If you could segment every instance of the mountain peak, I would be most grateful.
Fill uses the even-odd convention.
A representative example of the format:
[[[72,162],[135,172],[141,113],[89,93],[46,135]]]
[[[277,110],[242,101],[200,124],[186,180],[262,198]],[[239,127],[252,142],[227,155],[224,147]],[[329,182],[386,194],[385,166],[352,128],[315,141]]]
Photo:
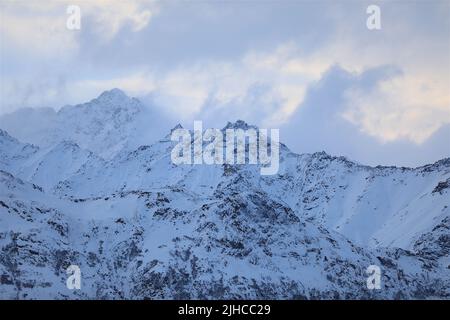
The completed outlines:
[[[179,122],[178,124],[174,126],[171,130],[172,133],[173,131],[179,129],[183,129],[183,127]]]
[[[165,141],[170,140],[172,134],[175,130],[180,129],[184,129],[182,125],[179,123],[173,127],[169,132],[161,141]]]
[[[12,141],[18,142],[18,140],[10,135],[6,130],[0,129],[0,137],[2,137],[7,140]]]
[[[241,129],[245,130],[250,129],[258,129],[256,126],[247,124],[245,121],[242,120],[238,120],[234,122],[228,122],[226,126],[222,129],[224,130],[229,129]]]
[[[8,137],[9,135],[6,130],[4,130],[0,128],[0,136],[3,136]]]
[[[101,101],[105,101],[117,100],[121,101],[130,99],[123,91],[117,88],[113,88],[113,89],[105,91],[98,96],[100,97],[96,98]]]

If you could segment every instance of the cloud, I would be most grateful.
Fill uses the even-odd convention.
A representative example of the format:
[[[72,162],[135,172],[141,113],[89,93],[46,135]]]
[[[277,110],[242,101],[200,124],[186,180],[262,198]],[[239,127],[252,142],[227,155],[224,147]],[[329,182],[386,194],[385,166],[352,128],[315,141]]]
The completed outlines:
[[[90,62],[82,60],[86,46],[100,45],[110,42],[123,30],[133,33],[142,31],[157,13],[159,6],[157,2],[145,0],[131,0],[127,1],[111,0],[83,1],[62,0],[38,1],[8,1],[0,1],[0,70],[0,93],[2,97],[0,108],[1,113],[9,112],[19,107],[37,107],[46,106],[59,107],[67,103],[82,102],[77,97],[89,99],[97,92],[92,88],[84,93],[71,86],[93,70]],[[67,30],[66,21],[69,16],[66,11],[68,5],[79,5],[81,10],[81,30]],[[85,82],[95,85],[95,79],[84,79]],[[89,37],[89,43],[84,42]]]
[[[150,68],[145,68],[138,71],[117,76],[112,78],[83,80],[76,83],[75,87],[79,92],[95,88],[96,94],[111,87],[119,87],[134,95],[150,99],[157,105],[179,116],[182,120],[189,121],[218,112],[225,112],[236,118],[245,118],[245,112],[249,117],[250,121],[278,125],[286,121],[289,116],[303,100],[307,88],[312,82],[317,81],[329,66],[318,61],[311,57],[304,57],[298,56],[298,49],[291,43],[287,43],[266,52],[249,51],[237,60],[210,60],[187,64],[182,64],[163,71]]]
[[[413,75],[408,76],[400,75],[380,82],[368,92],[362,92],[359,88],[351,89],[346,92],[349,108],[345,114],[346,119],[360,127],[363,132],[378,139],[383,142],[393,141],[399,139],[406,139],[420,144],[430,137],[433,133],[443,125],[450,122],[450,97],[448,83]]]
[[[138,32],[148,25],[151,19],[158,11],[159,6],[157,2],[146,0],[130,0],[126,1],[110,0],[83,1],[63,0],[51,0],[46,2],[22,1],[1,1],[0,6],[0,14],[2,22],[0,26],[0,36],[7,46],[11,46],[22,53],[35,55],[39,54],[46,57],[66,57],[80,48],[79,43],[80,33],[87,32],[95,34],[97,41],[110,41],[123,28],[128,26],[134,32]],[[78,5],[81,10],[81,29],[77,31],[67,29],[66,22],[69,16],[65,10],[71,5]]]
[[[129,1],[107,0],[99,0],[95,1],[83,1],[78,3],[89,24],[98,38],[102,40],[110,40],[124,27],[129,26],[132,32],[136,32],[140,31],[147,26],[153,17],[158,12],[159,8],[158,2],[147,0],[133,0]]]
[[[431,163],[439,159],[450,156],[450,147],[449,140],[450,126],[448,122],[440,126],[421,143],[417,143],[407,136],[397,135],[395,139],[385,141],[379,137],[388,133],[397,126],[394,122],[384,126],[381,121],[380,128],[375,128],[377,134],[368,133],[363,125],[357,121],[349,121],[348,114],[353,106],[349,105],[348,92],[371,93],[379,87],[380,83],[399,77],[398,70],[389,66],[380,67],[368,70],[362,73],[351,73],[336,65],[326,73],[321,80],[309,89],[304,102],[292,116],[291,121],[281,128],[280,139],[285,141],[290,148],[298,152],[305,152],[310,153],[323,150],[334,155],[343,155],[364,164],[375,165],[392,165],[415,166],[427,163]],[[374,117],[383,117],[383,110],[377,110]],[[404,116],[409,120],[410,114],[405,112]]]
[[[6,17],[0,31],[2,41],[0,87],[2,98],[0,105],[3,113],[22,107],[49,106],[57,108],[63,105],[84,102],[113,87],[118,87],[186,123],[200,118],[215,126],[221,126],[226,119],[241,119],[266,127],[311,127],[312,131],[328,123],[327,135],[316,135],[315,140],[333,136],[332,128],[346,132],[348,137],[355,136],[355,143],[347,143],[334,139],[331,150],[351,155],[356,153],[349,149],[368,142],[388,148],[395,142],[410,145],[424,145],[449,122],[450,53],[448,3],[381,3],[382,30],[370,31],[366,28],[366,8],[369,2],[320,3],[228,2],[224,3],[129,1],[70,1],[70,5],[80,3],[83,15],[81,32],[68,32],[65,27],[65,1],[50,1],[38,6],[35,2],[2,2],[1,15]],[[310,116],[312,100],[315,109],[324,111]],[[321,97],[312,98],[321,86]],[[328,108],[337,107],[339,112],[330,112]],[[289,140],[298,138],[294,130]],[[330,77],[337,79],[329,86]],[[304,123],[299,114],[309,120]]]
[[[0,4],[0,16],[1,20],[0,29],[0,35],[4,49],[1,51],[4,56],[6,48],[12,51],[11,58],[15,54],[19,54],[22,56],[34,55],[45,56],[59,56],[64,58],[78,48],[76,40],[76,34],[66,29],[66,16],[64,10],[58,10],[55,2],[42,3],[42,7],[31,1],[2,1]]]
[[[317,83],[334,64],[325,54],[315,53],[304,55],[294,43],[287,43],[267,52],[247,52],[240,59],[233,61],[209,61],[176,67],[163,72],[157,72],[150,70],[141,71],[121,78],[96,81],[82,82],[86,87],[92,86],[106,90],[112,87],[120,87],[135,95],[150,98],[155,104],[179,116],[181,120],[188,121],[201,118],[210,119],[215,114],[222,114],[230,117],[247,119],[260,125],[274,127],[292,121],[291,116],[297,108],[301,108],[308,88]],[[406,73],[401,67],[391,65],[388,72],[369,88],[362,85],[343,88],[341,93],[346,107],[341,116],[361,131],[383,142],[405,139],[417,143],[422,143],[444,124],[450,122],[450,95],[447,89],[450,85],[444,71],[428,74],[415,70]],[[342,69],[354,75],[365,74],[362,83],[371,81],[372,77],[376,77],[377,67],[361,68],[361,72],[341,66]],[[379,60],[378,66],[383,66],[383,60]],[[356,58],[354,67],[358,65]]]

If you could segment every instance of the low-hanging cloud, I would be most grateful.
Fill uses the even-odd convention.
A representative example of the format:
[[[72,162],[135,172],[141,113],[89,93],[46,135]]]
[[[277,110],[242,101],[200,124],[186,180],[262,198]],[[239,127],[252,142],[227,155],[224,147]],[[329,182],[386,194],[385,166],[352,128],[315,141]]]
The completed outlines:
[[[380,67],[358,74],[350,73],[338,66],[333,66],[318,83],[310,88],[303,103],[293,115],[290,121],[283,127],[281,139],[286,141],[289,147],[298,152],[312,153],[323,150],[337,156],[342,155],[365,164],[374,165],[382,165],[415,166],[430,163],[450,155],[450,122],[441,126],[422,142],[418,143],[404,136],[389,142],[382,139],[386,129],[380,123],[378,135],[366,132],[363,125],[357,122],[349,121],[347,115],[355,107],[348,98],[348,93],[356,90],[361,93],[369,94],[378,87],[380,83],[399,76],[399,71],[389,66]],[[404,117],[408,117],[408,113],[404,113]],[[386,110],[379,110],[380,114]]]
[[[79,1],[83,14],[81,31],[71,32],[65,28],[65,5],[69,2],[51,1],[39,6],[29,2],[2,2],[2,23],[0,34],[2,40],[0,86],[1,94],[0,113],[6,113],[22,107],[50,106],[57,109],[66,104],[74,104],[90,100],[105,90],[118,87],[158,109],[176,122],[188,124],[198,118],[216,128],[228,120],[242,119],[260,126],[286,128],[280,135],[295,151],[313,151],[324,149],[335,154],[344,154],[360,161],[415,164],[449,153],[445,145],[437,147],[439,140],[443,144],[450,117],[450,82],[449,3],[422,4],[382,3],[382,30],[369,31],[365,24],[367,2],[332,3],[327,2],[313,3],[192,3],[106,0],[98,2]],[[307,142],[299,138],[299,132],[311,136]],[[434,149],[422,154],[425,145],[434,145]],[[366,145],[374,146],[374,152],[367,150]],[[395,150],[404,150],[403,156]]]

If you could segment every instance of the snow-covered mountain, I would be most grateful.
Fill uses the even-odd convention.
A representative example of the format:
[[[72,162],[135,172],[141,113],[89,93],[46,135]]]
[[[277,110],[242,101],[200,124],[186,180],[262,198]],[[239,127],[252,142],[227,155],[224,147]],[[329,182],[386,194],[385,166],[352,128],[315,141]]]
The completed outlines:
[[[109,159],[125,148],[135,148],[154,139],[156,133],[162,128],[160,119],[154,117],[152,108],[145,108],[138,99],[126,96],[124,92],[118,89],[114,89],[104,92],[96,98],[86,103],[73,106],[69,105],[62,107],[57,113],[52,109],[41,108],[37,109],[23,109],[0,117],[0,127],[21,141],[47,148],[63,141],[72,141],[84,149],[90,150],[101,157]],[[157,116],[164,116],[159,112]]]
[[[55,115],[55,124],[24,140],[35,144],[21,142],[2,129],[0,137],[0,298],[87,298],[130,299],[153,298],[167,299],[190,298],[288,298],[378,298],[385,299],[408,298],[450,298],[450,158],[420,168],[369,167],[355,163],[343,157],[333,157],[323,152],[297,155],[280,143],[280,168],[277,175],[261,176],[258,165],[174,165],[170,156],[175,143],[170,140],[170,131],[161,133],[161,139],[146,146],[134,138],[142,135],[140,116],[146,112],[138,100],[129,98],[116,88],[85,104],[63,108]],[[66,269],[70,265],[79,265],[82,273],[82,290],[66,289]],[[370,291],[366,286],[368,265],[380,266],[382,289]],[[225,125],[224,129],[249,127],[245,122],[239,121]],[[15,115],[0,119],[1,124]]]

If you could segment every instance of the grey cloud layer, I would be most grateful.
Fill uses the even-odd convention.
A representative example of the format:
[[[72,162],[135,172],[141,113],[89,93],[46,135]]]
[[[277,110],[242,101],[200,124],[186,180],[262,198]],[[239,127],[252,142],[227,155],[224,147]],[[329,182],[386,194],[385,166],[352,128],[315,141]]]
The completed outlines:
[[[220,127],[227,120],[241,119],[267,127],[281,127],[281,140],[287,141],[296,151],[315,151],[323,149],[334,154],[342,154],[364,163],[416,165],[450,155],[448,147],[448,125],[450,121],[450,6],[445,0],[428,3],[381,3],[383,30],[372,32],[365,28],[367,2],[233,2],[229,3],[185,2],[165,2],[158,5],[148,1],[130,1],[121,8],[115,0],[108,0],[103,8],[79,2],[83,13],[81,32],[71,32],[64,29],[65,15],[64,4],[22,8],[2,4],[2,41],[0,113],[6,113],[22,107],[53,107],[84,102],[113,87],[118,87],[152,105],[152,109],[172,118],[173,122],[191,123],[195,119],[203,119],[208,125]]]

